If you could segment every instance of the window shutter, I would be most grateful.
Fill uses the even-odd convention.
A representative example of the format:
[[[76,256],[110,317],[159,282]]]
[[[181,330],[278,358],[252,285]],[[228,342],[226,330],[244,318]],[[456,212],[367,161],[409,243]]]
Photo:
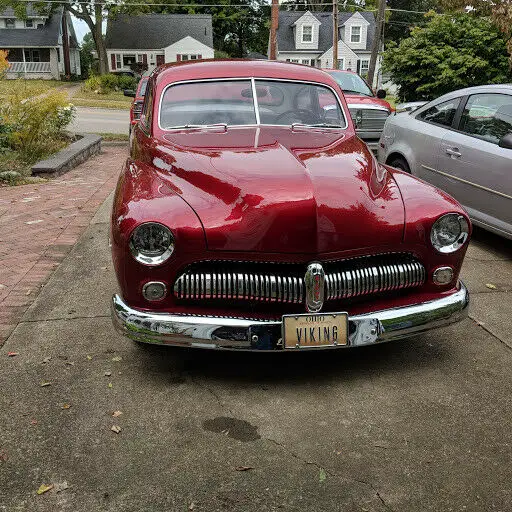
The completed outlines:
[[[180,62],[181,60],[181,54],[177,54],[177,62]]]
[[[115,70],[116,68],[116,59],[115,54],[111,54],[111,64],[112,70]]]
[[[202,59],[202,55],[200,54],[198,54],[198,59]]]
[[[144,53],[142,56],[142,59],[143,65],[147,66],[147,54]]]

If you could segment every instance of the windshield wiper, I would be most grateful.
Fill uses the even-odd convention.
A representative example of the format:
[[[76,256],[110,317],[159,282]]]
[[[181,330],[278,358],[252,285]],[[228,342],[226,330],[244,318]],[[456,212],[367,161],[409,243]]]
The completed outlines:
[[[347,89],[343,89],[342,87],[342,91],[345,93],[353,93],[362,95],[370,97],[372,97],[372,95],[359,91]]]
[[[340,129],[343,128],[339,125],[327,123],[316,123],[314,124],[296,123],[291,124],[292,130],[296,128],[338,128]]]
[[[215,124],[190,124],[167,127],[166,126],[165,130],[170,130],[191,129],[199,129],[220,128],[227,129],[227,124],[225,123],[217,123]]]

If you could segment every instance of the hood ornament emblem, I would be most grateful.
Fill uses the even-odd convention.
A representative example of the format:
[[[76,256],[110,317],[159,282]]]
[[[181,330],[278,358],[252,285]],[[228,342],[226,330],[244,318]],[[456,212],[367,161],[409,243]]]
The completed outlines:
[[[317,262],[313,262],[308,265],[305,277],[306,299],[306,308],[308,312],[317,313],[322,309],[324,301],[324,293],[325,273],[321,264]]]

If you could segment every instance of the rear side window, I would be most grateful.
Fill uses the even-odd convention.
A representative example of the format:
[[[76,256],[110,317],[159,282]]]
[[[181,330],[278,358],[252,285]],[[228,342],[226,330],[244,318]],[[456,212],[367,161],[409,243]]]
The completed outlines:
[[[460,102],[460,98],[456,98],[435,105],[417,115],[417,119],[449,127],[452,125],[454,117]]]
[[[468,134],[495,144],[498,144],[502,137],[512,132],[512,95],[500,94],[477,94],[469,97],[462,115],[459,129]]]

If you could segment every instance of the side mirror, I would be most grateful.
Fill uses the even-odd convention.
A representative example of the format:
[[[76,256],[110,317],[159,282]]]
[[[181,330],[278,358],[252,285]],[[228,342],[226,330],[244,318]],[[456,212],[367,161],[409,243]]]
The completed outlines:
[[[509,132],[509,133],[502,137],[500,141],[499,142],[499,147],[505,148],[508,149],[512,149],[512,132]]]
[[[136,91],[134,90],[129,89],[125,89],[123,92],[124,96],[131,97],[135,97],[136,95]]]
[[[382,99],[384,99],[385,98],[387,94],[385,90],[383,89],[379,89],[376,94],[377,98]]]

